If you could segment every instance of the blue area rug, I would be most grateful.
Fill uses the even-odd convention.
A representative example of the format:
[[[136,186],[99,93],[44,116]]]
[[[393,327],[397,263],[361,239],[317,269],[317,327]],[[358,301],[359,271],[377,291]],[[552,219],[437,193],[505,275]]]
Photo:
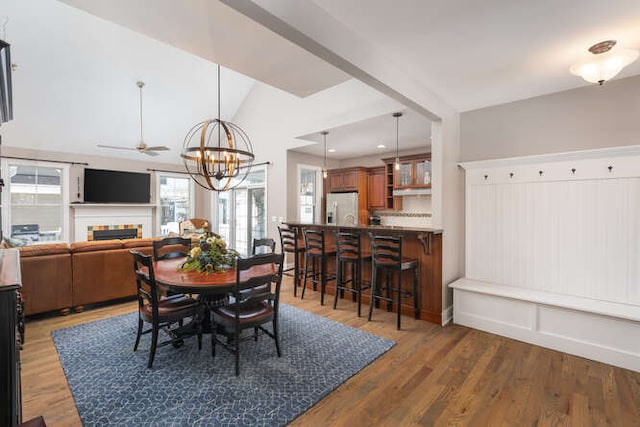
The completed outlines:
[[[282,358],[278,358],[273,340],[265,335],[256,342],[244,342],[241,347],[241,373],[239,377],[234,376],[233,355],[221,346],[217,347],[215,359],[210,356],[210,336],[204,336],[202,350],[198,351],[195,337],[186,340],[185,345],[175,350],[171,345],[158,348],[152,370],[146,370],[150,335],[144,335],[137,353],[133,351],[137,322],[137,312],[51,332],[80,416],[85,426],[196,425],[229,426],[286,425],[342,383],[394,346],[394,342],[281,303],[280,318]]]

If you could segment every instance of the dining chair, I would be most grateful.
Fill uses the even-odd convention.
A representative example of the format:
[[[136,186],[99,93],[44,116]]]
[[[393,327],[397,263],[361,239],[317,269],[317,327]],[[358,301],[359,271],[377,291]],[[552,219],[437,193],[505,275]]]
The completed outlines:
[[[190,238],[176,237],[167,237],[160,240],[153,240],[153,257],[155,261],[166,259],[169,259],[187,256],[192,246],[192,242]]]
[[[254,237],[252,248],[252,255],[255,255],[259,253],[271,253],[275,252],[276,243],[274,239],[270,238],[255,239]]]
[[[282,253],[272,253],[270,254],[261,254],[251,257],[237,260],[236,269],[236,280],[232,293],[233,297],[229,305],[225,306],[212,308],[212,331],[222,332],[230,338],[226,340],[219,340],[216,333],[212,333],[212,356],[215,357],[216,341],[235,354],[235,375],[238,376],[240,371],[240,343],[249,340],[257,340],[259,335],[265,334],[274,339],[278,358],[281,354],[278,329],[279,299],[283,269],[283,261],[284,257]],[[251,329],[252,333],[242,335],[243,330]],[[272,324],[271,330],[264,327],[268,322]],[[252,268],[251,276],[246,272]]]
[[[129,250],[133,257],[133,265],[136,278],[138,305],[138,327],[134,350],[137,351],[142,334],[152,333],[150,352],[147,367],[152,368],[157,347],[172,344],[176,347],[183,338],[176,338],[169,332],[169,340],[158,343],[158,337],[160,329],[169,331],[170,325],[190,317],[195,323],[199,350],[202,346],[202,321],[205,308],[199,301],[181,294],[162,298],[156,283],[152,258],[136,250]],[[143,331],[144,322],[150,324],[151,328]]]

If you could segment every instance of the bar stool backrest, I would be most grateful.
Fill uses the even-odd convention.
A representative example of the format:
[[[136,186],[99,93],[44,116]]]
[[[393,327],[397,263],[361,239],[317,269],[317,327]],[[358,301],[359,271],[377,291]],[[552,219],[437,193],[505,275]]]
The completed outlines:
[[[278,227],[281,243],[281,248],[282,252],[297,252],[299,248],[298,245],[298,233],[297,228],[290,228],[284,225]]]
[[[340,259],[357,259],[361,257],[361,244],[360,233],[334,232],[336,240],[337,256]]]
[[[374,265],[383,265],[386,267],[401,268],[402,262],[402,237],[388,236],[375,236],[370,233],[371,249],[373,261]]]
[[[314,255],[323,255],[325,252],[325,245],[324,232],[320,230],[305,229],[304,232],[305,242],[305,246],[307,254]]]

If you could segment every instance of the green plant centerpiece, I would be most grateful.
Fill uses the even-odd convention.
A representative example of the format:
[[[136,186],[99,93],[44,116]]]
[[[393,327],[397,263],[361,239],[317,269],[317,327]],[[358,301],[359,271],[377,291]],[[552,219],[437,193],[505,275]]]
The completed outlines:
[[[215,271],[223,271],[234,266],[237,259],[240,256],[238,252],[232,249],[228,249],[224,240],[218,236],[203,238],[199,240],[198,244],[191,249],[185,261],[181,264],[180,269],[187,271],[195,271],[207,273],[212,273]]]

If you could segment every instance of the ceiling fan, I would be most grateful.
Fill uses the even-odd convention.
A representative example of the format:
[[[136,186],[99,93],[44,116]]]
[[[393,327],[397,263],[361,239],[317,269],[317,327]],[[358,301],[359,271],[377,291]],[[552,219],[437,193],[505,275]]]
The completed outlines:
[[[105,148],[113,149],[130,150],[135,150],[141,153],[146,154],[152,156],[157,156],[159,151],[167,151],[170,149],[165,146],[149,146],[144,142],[143,133],[143,125],[142,102],[142,89],[144,86],[144,82],[140,81],[136,82],[140,92],[140,142],[134,147],[130,147],[116,146],[97,144],[98,147]]]

